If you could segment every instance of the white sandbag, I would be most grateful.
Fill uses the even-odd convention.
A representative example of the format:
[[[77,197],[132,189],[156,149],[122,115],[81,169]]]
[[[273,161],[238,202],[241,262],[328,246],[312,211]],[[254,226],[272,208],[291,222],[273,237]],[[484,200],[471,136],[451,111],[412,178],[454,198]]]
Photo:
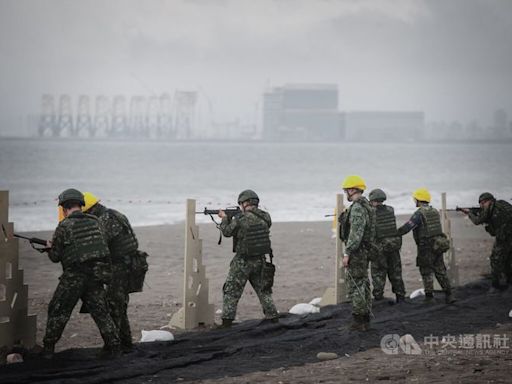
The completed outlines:
[[[424,296],[425,296],[425,293],[424,288],[422,288],[414,291],[410,294],[410,298],[413,299],[417,297]]]
[[[312,299],[309,303],[311,305],[319,307],[321,302],[322,298],[319,297],[317,298]]]
[[[305,303],[301,303],[294,305],[289,311],[289,313],[299,315],[301,315],[320,312],[320,308],[317,307],[313,305]]]
[[[160,330],[153,330],[149,331],[141,330],[141,334],[142,334],[140,341],[141,342],[167,341],[173,341],[174,337],[172,333],[168,331]]]

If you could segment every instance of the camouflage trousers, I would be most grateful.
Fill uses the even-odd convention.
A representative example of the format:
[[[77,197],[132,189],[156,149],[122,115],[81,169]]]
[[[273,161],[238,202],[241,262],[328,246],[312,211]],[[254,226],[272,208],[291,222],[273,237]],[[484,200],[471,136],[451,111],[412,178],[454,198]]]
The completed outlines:
[[[45,347],[53,347],[61,337],[65,327],[78,300],[81,299],[88,309],[99,330],[107,349],[119,346],[119,338],[117,329],[108,311],[106,299],[106,294],[102,284],[89,273],[84,271],[64,271],[48,307],[48,316],[45,335],[43,341]]]
[[[129,300],[128,288],[129,282],[129,271],[123,264],[113,264],[112,271],[112,278],[111,282],[107,288],[107,301],[110,314],[118,330],[120,341],[122,346],[128,347],[132,345],[132,337],[127,312]]]
[[[492,285],[496,288],[510,284],[512,284],[512,241],[500,241],[496,240],[493,246],[492,252],[490,256],[491,278]]]
[[[245,259],[238,254],[231,260],[229,272],[223,287],[223,303],[222,318],[227,319],[234,320],[236,316],[237,305],[248,280],[257,295],[261,304],[264,313],[266,318],[274,318],[278,317],[278,313],[273,301],[271,293],[262,289],[265,284],[262,278],[262,268],[265,260],[264,256]]]
[[[346,271],[346,278],[348,285],[348,292],[352,307],[352,314],[358,316],[370,315],[372,300],[368,275],[368,253],[365,249],[351,256],[349,260],[349,265]]]
[[[451,286],[444,261],[443,254],[433,252],[432,249],[428,248],[419,247],[418,250],[417,262],[422,278],[425,291],[425,294],[429,294],[433,293],[434,287],[434,274],[442,289],[447,293],[451,292]]]
[[[371,261],[371,273],[373,289],[373,296],[376,298],[382,298],[383,296],[387,276],[391,284],[392,290],[393,293],[399,296],[405,296],[405,289],[402,277],[402,268],[400,256],[400,252],[398,251],[388,252],[380,251],[375,261]]]

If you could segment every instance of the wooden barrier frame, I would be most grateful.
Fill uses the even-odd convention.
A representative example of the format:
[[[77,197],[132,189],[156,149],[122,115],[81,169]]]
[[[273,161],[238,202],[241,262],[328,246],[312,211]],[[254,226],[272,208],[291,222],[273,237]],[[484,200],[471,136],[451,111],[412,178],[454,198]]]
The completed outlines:
[[[208,299],[209,291],[209,283],[206,277],[205,268],[202,262],[202,241],[199,236],[199,227],[195,224],[196,201],[192,199],[187,199],[186,208],[185,237],[184,266],[183,297],[183,307],[176,313],[172,317],[169,324],[170,328],[192,329],[202,325],[206,326],[214,324],[214,305],[209,303]]]
[[[3,232],[0,228],[0,347],[7,347],[8,349],[15,345],[20,345],[29,348],[35,345],[36,339],[36,315],[28,315],[28,285],[24,284],[23,271],[19,269],[19,248],[18,239],[10,236],[6,239]],[[14,230],[14,224],[8,222],[9,195],[8,191],[0,191],[0,225],[4,226],[8,234],[12,234]]]
[[[336,228],[336,244],[335,267],[335,274],[334,287],[327,288],[321,299],[320,306],[333,305],[349,301],[348,296],[348,289],[346,281],[346,274],[345,269],[342,264],[342,260],[344,251],[344,246],[339,234],[339,216],[344,210],[343,194],[336,194],[336,208],[335,212]]]

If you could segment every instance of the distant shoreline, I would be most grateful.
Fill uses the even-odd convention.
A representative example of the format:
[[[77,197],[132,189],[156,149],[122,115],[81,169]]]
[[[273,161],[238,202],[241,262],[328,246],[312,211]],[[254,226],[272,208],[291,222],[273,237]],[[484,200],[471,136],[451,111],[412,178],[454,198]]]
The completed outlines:
[[[337,145],[352,144],[408,144],[412,145],[427,144],[442,144],[447,145],[456,144],[472,144],[476,145],[485,144],[512,144],[512,138],[508,138],[481,140],[459,140],[435,139],[412,141],[408,140],[400,141],[338,141],[327,140],[325,141],[315,140],[310,141],[300,140],[275,141],[265,140],[249,140],[205,139],[169,140],[154,138],[119,138],[97,137],[93,138],[67,137],[46,137],[6,136],[0,135],[0,139],[14,141],[33,141],[56,142],[98,142],[121,143],[135,143],[139,144],[143,143],[190,144],[275,144],[283,145],[304,144],[318,145],[327,144]]]

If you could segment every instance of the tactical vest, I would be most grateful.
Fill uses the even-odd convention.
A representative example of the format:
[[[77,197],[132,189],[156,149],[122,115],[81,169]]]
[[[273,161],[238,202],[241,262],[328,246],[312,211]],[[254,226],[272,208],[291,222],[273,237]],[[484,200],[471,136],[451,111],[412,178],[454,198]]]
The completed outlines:
[[[115,210],[111,209],[106,209],[110,217],[109,218],[117,221],[122,225],[123,231],[109,242],[109,249],[111,254],[112,262],[117,263],[131,264],[131,255],[138,250],[138,242],[136,237],[126,216]]]
[[[66,242],[69,243],[64,248],[64,252],[62,262],[65,270],[69,266],[78,265],[91,260],[104,260],[108,258],[109,253],[104,236],[102,232],[97,218],[91,215],[81,213],[79,214],[74,214],[66,218],[62,223],[66,226],[68,237]]]
[[[252,220],[247,227],[244,240],[245,246],[245,253],[248,257],[252,257],[264,255],[272,253],[270,237],[269,224],[262,214],[254,211],[249,211],[260,220]]]
[[[378,205],[375,210],[376,218],[376,238],[380,239],[388,237],[397,237],[397,232],[396,219],[393,208],[389,206],[385,205]]]
[[[416,241],[419,242],[419,240],[428,239],[433,237],[438,236],[443,234],[439,212],[434,208],[430,206],[422,206],[418,209],[422,219],[422,224],[413,230],[415,237],[414,235]]]
[[[342,230],[343,234],[342,239],[346,242],[350,233],[350,217],[351,211],[355,204],[359,204],[364,207],[368,214],[369,220],[365,228],[362,241],[366,243],[374,243],[376,236],[376,216],[375,211],[369,203],[365,197],[361,197],[350,206],[345,214],[342,215]]]

